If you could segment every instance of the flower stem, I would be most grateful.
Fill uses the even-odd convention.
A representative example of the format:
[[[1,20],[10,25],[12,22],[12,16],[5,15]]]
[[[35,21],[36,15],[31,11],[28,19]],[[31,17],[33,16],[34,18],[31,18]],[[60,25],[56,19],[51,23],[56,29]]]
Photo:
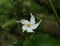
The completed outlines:
[[[60,27],[60,20],[56,11],[51,1],[52,0],[48,0],[54,13],[56,15],[54,15]]]

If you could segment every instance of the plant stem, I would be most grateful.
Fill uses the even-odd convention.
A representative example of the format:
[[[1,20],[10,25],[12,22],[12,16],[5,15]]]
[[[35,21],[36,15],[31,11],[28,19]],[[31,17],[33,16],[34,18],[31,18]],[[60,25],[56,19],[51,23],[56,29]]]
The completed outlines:
[[[60,27],[60,20],[56,11],[51,1],[52,0],[48,0],[54,13],[56,15],[54,15]]]

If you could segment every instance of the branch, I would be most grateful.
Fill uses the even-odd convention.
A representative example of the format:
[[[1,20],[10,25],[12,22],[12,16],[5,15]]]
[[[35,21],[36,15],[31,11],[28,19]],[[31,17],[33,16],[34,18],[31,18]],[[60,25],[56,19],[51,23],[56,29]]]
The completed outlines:
[[[48,0],[54,13],[56,15],[54,15],[60,27],[60,20],[56,11],[51,1],[52,0]]]

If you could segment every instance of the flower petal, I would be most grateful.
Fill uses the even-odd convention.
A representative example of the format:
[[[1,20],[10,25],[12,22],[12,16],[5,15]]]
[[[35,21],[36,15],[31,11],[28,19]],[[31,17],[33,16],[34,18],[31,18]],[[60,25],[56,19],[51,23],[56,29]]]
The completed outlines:
[[[24,19],[23,19],[19,21],[23,24],[29,24],[29,21]]]
[[[35,17],[31,14],[33,13],[30,13],[31,17],[30,22],[31,24],[35,24]]]
[[[27,28],[26,27],[26,26],[22,26],[23,33]]]
[[[33,33],[35,32],[30,28],[27,28],[27,32],[32,32],[30,33],[34,32]]]
[[[42,20],[40,20],[39,23],[35,24],[31,26],[32,29],[36,29],[38,27]]]

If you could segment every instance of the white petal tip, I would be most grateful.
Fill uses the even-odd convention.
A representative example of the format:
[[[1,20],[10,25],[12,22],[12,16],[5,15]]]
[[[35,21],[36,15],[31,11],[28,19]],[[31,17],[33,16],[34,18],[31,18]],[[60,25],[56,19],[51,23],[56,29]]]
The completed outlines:
[[[34,31],[30,32],[26,31],[29,33],[36,33]]]
[[[42,19],[41,19],[39,23],[43,22],[42,21]]]
[[[35,33],[33,30],[32,32],[26,31],[29,33]],[[25,32],[25,30],[21,31],[24,32]]]
[[[22,32],[24,32],[23,30]]]
[[[34,31],[31,33],[36,33]]]
[[[21,21],[16,21],[18,23]]]
[[[32,15],[32,13],[29,14]]]

